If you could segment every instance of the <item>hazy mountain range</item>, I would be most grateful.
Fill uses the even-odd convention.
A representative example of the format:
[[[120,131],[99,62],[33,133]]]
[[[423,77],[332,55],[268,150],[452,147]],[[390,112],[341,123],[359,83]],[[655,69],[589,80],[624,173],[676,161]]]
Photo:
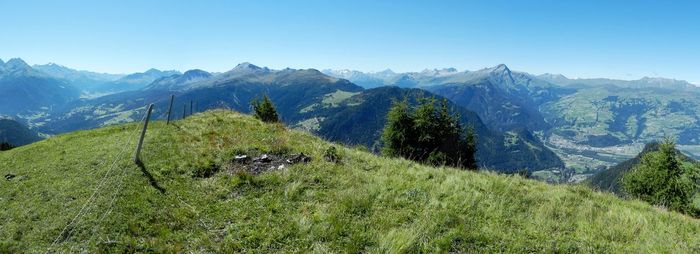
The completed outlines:
[[[458,104],[476,112],[492,128],[504,130],[526,128],[534,132],[571,167],[580,172],[587,172],[599,167],[609,166],[634,156],[648,143],[669,136],[676,137],[684,152],[697,156],[700,139],[699,119],[700,107],[700,89],[689,82],[671,79],[647,77],[637,80],[591,79],[571,79],[559,74],[534,75],[510,70],[503,64],[495,67],[474,71],[458,71],[453,68],[428,70],[420,72],[398,73],[387,71],[369,73],[345,70],[323,70],[328,75],[346,78],[359,85],[369,87],[383,85],[421,88],[446,97]]]
[[[380,145],[379,138],[386,114],[393,100],[404,99],[415,102],[419,97],[434,96],[448,99],[453,110],[461,114],[464,122],[477,127],[480,140],[479,155],[484,166],[503,171],[527,169],[544,178],[569,170],[581,175],[590,174],[635,156],[647,143],[670,135],[678,137],[680,148],[692,155],[700,148],[700,127],[698,119],[700,107],[700,89],[685,81],[659,78],[647,78],[631,81],[604,79],[571,79],[555,74],[534,75],[510,70],[505,64],[474,71],[459,71],[453,68],[426,70],[420,72],[398,73],[388,70],[377,72],[342,70],[289,69],[275,70],[243,62],[225,73],[212,73],[202,70],[190,70],[185,72],[152,70],[139,73],[121,75],[79,71],[55,64],[29,66],[20,59],[13,59],[5,63],[0,61],[0,93],[14,95],[0,103],[0,114],[12,116],[40,133],[53,134],[137,120],[148,102],[156,103],[155,116],[164,118],[170,93],[176,95],[175,117],[180,117],[191,101],[199,111],[212,108],[227,107],[243,112],[250,112],[249,101],[265,93],[272,98],[286,124],[315,133],[333,141],[363,145],[376,151]]]

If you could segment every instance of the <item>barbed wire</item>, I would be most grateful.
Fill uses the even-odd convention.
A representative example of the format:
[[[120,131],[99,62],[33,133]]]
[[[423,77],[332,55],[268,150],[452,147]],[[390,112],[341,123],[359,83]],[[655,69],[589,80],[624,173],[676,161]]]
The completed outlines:
[[[117,176],[117,183],[112,195],[109,202],[108,209],[94,224],[99,225],[105,218],[111,214],[114,208],[114,205],[116,201],[118,196],[120,195],[124,188],[124,179],[127,175],[127,171],[123,170],[120,175]],[[93,229],[93,233],[89,240],[88,238],[88,243],[91,242],[94,238],[98,236]],[[137,136],[133,136],[132,142],[136,140]],[[155,136],[158,136],[162,130],[159,130]],[[145,119],[145,114],[144,117]]]
[[[97,201],[100,193],[111,191],[112,194],[107,203],[105,212],[93,223],[95,227],[92,228],[93,235],[87,240],[89,244],[99,234],[96,234],[96,228],[105,218],[111,214],[114,209],[114,205],[118,197],[124,189],[124,180],[128,174],[125,169],[117,174],[112,174],[119,161],[122,161],[123,156],[130,146],[128,145],[139,136],[135,135],[129,135],[129,133],[138,131],[140,124],[146,120],[147,113],[145,111],[141,119],[134,127],[131,131],[127,131],[126,137],[120,141],[122,148],[109,166],[106,172],[99,180],[95,188],[90,196],[81,207],[78,212],[61,231],[47,249],[46,253],[49,253],[59,241],[64,242],[70,239],[70,238],[81,223],[85,222],[83,219],[94,210],[98,208]],[[178,200],[183,204],[190,208],[199,218],[199,214],[193,207],[186,203],[178,196]],[[115,179],[112,185],[105,185],[109,179]],[[76,244],[70,247],[69,252],[73,252],[74,248],[80,246]],[[207,224],[200,219],[200,223],[207,229],[209,228]],[[101,167],[107,163],[107,160],[103,160],[98,167]],[[105,187],[106,186],[114,186],[113,188]],[[194,114],[191,109],[190,115]],[[158,134],[163,131],[161,129]]]
[[[49,253],[54,246],[58,243],[62,236],[65,236],[64,241],[68,240],[76,226],[79,224],[82,217],[84,215],[91,209],[87,208],[96,200],[97,195],[100,191],[106,182],[114,168],[114,167],[121,158],[124,153],[128,148],[127,143],[129,140],[130,135],[126,135],[126,137],[121,141],[122,148],[115,158],[115,159],[102,177],[87,201],[86,201],[78,212],[68,224],[63,228],[59,234],[49,246],[47,249],[46,253]],[[137,132],[139,124],[136,124],[131,132]],[[144,122],[146,115],[145,113],[140,122]],[[127,134],[131,133],[127,131]]]

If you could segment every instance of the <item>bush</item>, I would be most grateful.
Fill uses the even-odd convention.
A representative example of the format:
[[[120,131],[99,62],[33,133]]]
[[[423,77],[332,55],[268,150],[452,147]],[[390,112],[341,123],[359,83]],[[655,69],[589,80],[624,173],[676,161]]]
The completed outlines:
[[[640,164],[635,167],[623,176],[622,181],[623,190],[628,196],[640,199],[654,205],[664,206],[672,210],[688,214],[695,213],[692,199],[698,188],[697,182],[698,178],[697,167],[690,163],[683,164],[679,159],[678,153],[672,140],[668,139],[661,143],[658,151],[648,153],[642,157]]]
[[[280,121],[278,114],[274,106],[266,94],[261,100],[253,100],[251,103],[254,113],[255,117],[265,122],[275,123]]]
[[[383,153],[389,156],[398,156],[437,166],[446,165],[470,169],[478,169],[475,157],[476,149],[476,138],[473,128],[464,129],[459,121],[459,116],[450,113],[445,99],[437,108],[434,98],[423,99],[415,109],[411,109],[406,101],[395,102],[387,116],[387,122],[382,135],[382,140],[384,144]]]
[[[1,142],[0,145],[0,151],[4,151],[9,150],[14,148],[14,146],[7,142]]]
[[[340,163],[342,160],[342,155],[340,155],[336,147],[335,146],[331,146],[325,151],[324,158],[325,160],[331,162],[336,163]]]

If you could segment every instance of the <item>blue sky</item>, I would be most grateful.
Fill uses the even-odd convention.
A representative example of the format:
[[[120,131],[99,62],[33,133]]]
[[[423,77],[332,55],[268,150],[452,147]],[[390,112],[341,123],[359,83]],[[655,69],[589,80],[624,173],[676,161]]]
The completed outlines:
[[[570,77],[602,77],[632,79],[648,76],[670,77],[700,83],[700,20],[697,16],[700,1],[444,1],[172,1],[0,1],[1,28],[0,33],[0,58],[21,57],[31,64],[54,62],[74,68],[116,73],[143,71],[150,68],[186,70],[196,68],[212,71],[225,71],[244,61],[275,68],[344,68],[372,71],[390,68],[396,71],[417,71],[427,68],[455,67],[461,70],[473,70],[504,63],[513,69],[538,74],[547,72],[564,74]]]

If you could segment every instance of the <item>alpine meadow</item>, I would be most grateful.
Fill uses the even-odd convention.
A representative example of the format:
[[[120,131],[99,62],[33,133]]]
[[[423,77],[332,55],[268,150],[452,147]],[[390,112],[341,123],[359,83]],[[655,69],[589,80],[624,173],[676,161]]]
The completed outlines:
[[[587,2],[522,0],[508,1],[272,1],[60,1],[32,0],[0,3],[4,19],[0,55],[0,253],[700,253],[700,71],[700,20],[696,19],[697,1],[639,1]]]

